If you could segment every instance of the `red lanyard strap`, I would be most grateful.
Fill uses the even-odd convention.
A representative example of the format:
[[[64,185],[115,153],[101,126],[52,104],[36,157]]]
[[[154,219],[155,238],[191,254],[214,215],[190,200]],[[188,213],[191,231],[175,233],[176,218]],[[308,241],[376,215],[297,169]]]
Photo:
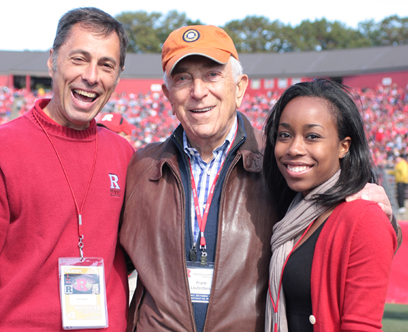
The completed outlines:
[[[42,123],[40,122],[35,113],[35,110],[33,110],[33,114],[39,124],[50,142],[56,154],[63,171],[71,192],[74,202],[77,213],[78,219],[78,233],[79,241],[78,245],[80,254],[81,261],[83,258],[83,248],[84,246],[83,241],[84,237],[83,232],[82,213],[83,209],[87,196],[93,176],[95,168],[97,156],[98,144],[98,140],[97,129],[95,125],[95,150],[93,163],[84,198],[80,209],[79,207],[76,198],[75,194],[64,166],[61,158],[59,154],[57,149],[48,133]]]
[[[238,129],[238,125],[235,132],[234,137],[227,151],[226,156],[221,165],[217,173],[211,186],[210,191],[208,195],[203,215],[201,215],[197,191],[190,159],[189,158],[190,174],[191,182],[194,201],[195,213],[196,213],[198,225],[201,233],[200,242],[200,249],[206,249],[206,242],[204,234],[205,229],[208,217],[210,207],[214,194],[214,190],[221,171],[225,161],[232,147],[236,137]]]

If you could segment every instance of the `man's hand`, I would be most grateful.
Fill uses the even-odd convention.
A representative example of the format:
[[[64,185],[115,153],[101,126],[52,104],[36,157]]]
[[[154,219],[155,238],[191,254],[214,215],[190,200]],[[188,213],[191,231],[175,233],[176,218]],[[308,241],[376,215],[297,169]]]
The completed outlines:
[[[346,197],[346,201],[349,202],[359,198],[372,201],[378,203],[378,204],[387,216],[390,221],[392,220],[392,207],[383,187],[372,183],[367,183],[365,187],[359,192],[353,195]]]

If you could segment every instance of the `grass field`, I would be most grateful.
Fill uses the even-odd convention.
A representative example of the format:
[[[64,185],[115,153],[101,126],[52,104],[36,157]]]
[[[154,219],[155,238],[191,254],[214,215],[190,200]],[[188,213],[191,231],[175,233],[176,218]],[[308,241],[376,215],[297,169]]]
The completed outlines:
[[[382,322],[383,326],[383,332],[408,332],[408,305],[390,304],[386,304],[385,306],[383,318]]]

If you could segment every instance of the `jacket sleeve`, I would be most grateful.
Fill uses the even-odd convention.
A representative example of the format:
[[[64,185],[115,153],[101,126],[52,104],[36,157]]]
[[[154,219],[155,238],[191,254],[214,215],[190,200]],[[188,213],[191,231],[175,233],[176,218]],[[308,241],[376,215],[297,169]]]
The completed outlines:
[[[397,245],[397,240],[394,231],[386,221],[386,217],[379,213],[378,208],[372,205],[365,206],[363,212],[358,213],[359,219],[355,225],[350,244],[344,287],[344,299],[343,306],[340,310],[341,318],[341,331],[379,331],[381,328],[381,323],[388,285],[392,261]]]

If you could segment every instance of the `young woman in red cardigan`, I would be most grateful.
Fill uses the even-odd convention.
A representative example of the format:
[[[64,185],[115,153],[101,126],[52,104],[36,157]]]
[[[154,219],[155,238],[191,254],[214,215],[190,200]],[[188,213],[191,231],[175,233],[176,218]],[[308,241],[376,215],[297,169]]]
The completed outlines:
[[[361,190],[367,182],[375,182],[375,175],[361,117],[349,91],[343,86],[327,80],[320,79],[312,82],[299,83],[289,88],[276,103],[267,121],[266,132],[267,139],[264,162],[264,172],[270,190],[278,202],[282,219],[273,229],[269,292],[267,298],[266,331],[292,332],[321,331],[380,331],[392,260],[397,246],[396,233],[378,204],[360,199],[347,203],[344,198]]]

